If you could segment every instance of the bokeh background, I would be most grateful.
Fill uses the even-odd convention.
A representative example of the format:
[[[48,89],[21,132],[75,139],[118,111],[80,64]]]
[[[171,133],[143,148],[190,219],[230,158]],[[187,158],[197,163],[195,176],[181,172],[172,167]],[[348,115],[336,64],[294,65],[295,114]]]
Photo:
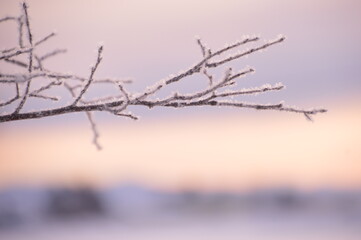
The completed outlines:
[[[280,82],[288,86],[284,91],[244,98],[248,101],[264,103],[281,101],[304,108],[325,107],[330,112],[316,116],[313,124],[298,114],[204,107],[189,109],[149,109],[137,107],[130,110],[141,118],[135,122],[102,113],[95,114],[103,150],[99,151],[91,144],[92,134],[85,114],[74,114],[20,122],[3,123],[0,127],[0,233],[8,239],[72,239],[117,239],[121,236],[130,239],[239,239],[244,236],[253,239],[359,239],[361,226],[361,78],[361,2],[356,0],[306,0],[302,1],[268,0],[215,0],[181,1],[149,0],[60,1],[28,0],[34,38],[40,38],[55,30],[59,34],[42,46],[40,51],[46,52],[56,48],[67,48],[68,52],[51,59],[45,64],[50,69],[87,76],[94,61],[99,43],[104,44],[104,57],[96,75],[100,77],[132,78],[135,82],[125,87],[130,91],[140,91],[171,74],[190,66],[202,57],[194,36],[200,36],[213,50],[248,35],[256,35],[267,41],[281,34],[286,36],[286,42],[231,64],[235,70],[251,65],[257,72],[241,80],[240,85],[247,87]],[[16,24],[8,22],[0,25],[0,49],[12,47],[17,39]],[[21,10],[18,1],[0,0],[0,16],[17,16]],[[195,91],[206,84],[205,79],[192,79],[175,87],[183,92]],[[40,100],[26,106],[26,110],[50,106]],[[56,216],[68,211],[79,213],[58,221]],[[0,91],[1,101],[12,93],[3,87]],[[0,72],[13,71],[9,65],[0,65]],[[78,203],[64,208],[57,206],[69,201]],[[93,89],[93,94],[106,94],[105,89]],[[84,213],[92,212],[92,217],[78,217]]]

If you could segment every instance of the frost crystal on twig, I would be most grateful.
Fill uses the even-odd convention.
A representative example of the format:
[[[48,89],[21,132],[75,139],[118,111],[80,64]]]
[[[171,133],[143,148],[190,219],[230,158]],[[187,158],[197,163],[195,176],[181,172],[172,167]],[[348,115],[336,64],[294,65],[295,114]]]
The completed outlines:
[[[316,109],[306,110],[295,107],[286,106],[283,102],[274,104],[249,103],[232,99],[236,96],[252,95],[285,89],[284,85],[280,83],[273,85],[266,84],[258,87],[234,89],[238,79],[254,72],[254,68],[247,68],[241,71],[235,71],[228,67],[220,79],[216,79],[211,70],[254,53],[258,52],[284,41],[285,37],[281,36],[276,39],[249,49],[237,50],[247,44],[256,43],[261,39],[257,37],[245,37],[241,40],[216,50],[211,49],[198,37],[197,42],[201,51],[201,57],[199,61],[185,70],[159,81],[152,86],[146,88],[140,93],[130,93],[125,89],[124,84],[131,83],[130,79],[99,79],[94,77],[102,59],[103,46],[99,47],[95,63],[91,69],[89,77],[83,77],[71,74],[54,72],[45,67],[44,62],[48,59],[66,51],[66,49],[55,49],[41,56],[36,53],[37,48],[55,36],[53,32],[34,42],[31,30],[27,2],[22,3],[22,14],[18,17],[7,17],[0,19],[0,23],[8,21],[16,21],[18,26],[18,42],[14,47],[0,51],[0,60],[21,68],[25,68],[28,72],[13,74],[0,71],[0,86],[5,85],[14,86],[15,94],[11,99],[1,99],[0,104],[0,109],[14,105],[13,113],[0,112],[0,122],[4,122],[40,118],[77,112],[85,112],[89,121],[93,134],[93,143],[100,150],[99,135],[92,113],[96,111],[101,112],[108,112],[117,116],[125,117],[135,120],[139,118],[126,110],[131,106],[162,107],[171,107],[175,108],[199,106],[212,106],[246,108],[261,110],[270,110],[283,111],[303,114],[308,120],[312,121],[312,116],[318,113],[325,113],[326,109]],[[162,89],[191,76],[207,77],[209,85],[203,89],[192,93],[182,94],[175,92],[166,98],[157,98],[157,93]],[[38,98],[57,102],[59,98],[45,93],[55,87],[63,87],[69,92],[72,98],[71,102],[61,107],[54,107],[50,109],[41,109],[30,111],[24,111],[24,106],[30,98]],[[96,84],[109,84],[115,86],[119,91],[119,95],[102,96],[89,100],[83,99],[90,87]],[[32,82],[47,79],[48,83],[37,88]],[[22,55],[27,56],[27,61],[17,58]]]

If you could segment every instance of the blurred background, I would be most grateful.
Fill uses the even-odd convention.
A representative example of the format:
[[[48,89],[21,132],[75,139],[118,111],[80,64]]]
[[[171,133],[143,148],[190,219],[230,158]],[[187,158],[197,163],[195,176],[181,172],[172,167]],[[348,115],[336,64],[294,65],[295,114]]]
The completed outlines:
[[[239,86],[250,87],[281,82],[288,87],[281,92],[245,97],[245,101],[261,103],[277,103],[282,100],[287,104],[303,108],[324,107],[328,109],[328,113],[315,116],[314,122],[307,121],[302,115],[280,112],[271,112],[227,108],[151,109],[135,107],[130,110],[141,119],[136,122],[97,112],[94,117],[101,135],[99,140],[104,150],[98,151],[92,143],[92,133],[85,114],[73,114],[33,120],[4,123],[0,125],[0,239],[138,239],[270,239],[334,239],[351,240],[361,239],[361,44],[361,2],[357,0],[291,0],[192,0],[173,1],[157,0],[107,0],[99,1],[65,0],[61,1],[29,0],[29,12],[34,38],[38,39],[55,30],[59,34],[38,49],[44,53],[59,48],[67,48],[68,52],[48,60],[45,67],[60,72],[68,72],[87,77],[94,62],[99,43],[104,44],[103,60],[96,73],[97,77],[133,78],[135,82],[126,86],[128,91],[136,92],[199,61],[202,55],[194,37],[199,35],[210,48],[216,49],[240,39],[245,35],[260,36],[263,42],[274,39],[280,34],[286,36],[286,42],[230,64],[235,70],[250,66],[256,69],[256,73],[240,80]],[[17,42],[17,25],[12,22],[0,23],[0,49],[12,48]],[[20,15],[21,10],[19,1],[0,0],[0,17]],[[193,92],[205,86],[206,79],[193,78],[174,87],[185,93]],[[53,107],[48,102],[36,99],[23,108],[29,110]],[[14,93],[1,86],[0,92],[2,102]],[[12,65],[0,64],[0,71],[4,73],[14,71]],[[93,95],[106,95],[106,88],[92,89]]]

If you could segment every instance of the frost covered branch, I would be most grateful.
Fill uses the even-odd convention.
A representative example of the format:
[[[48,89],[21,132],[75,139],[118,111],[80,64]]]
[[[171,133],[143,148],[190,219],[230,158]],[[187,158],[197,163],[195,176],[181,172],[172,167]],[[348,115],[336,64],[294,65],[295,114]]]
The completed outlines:
[[[18,17],[7,17],[0,19],[1,24],[8,21],[16,21],[18,26],[18,43],[14,47],[0,51],[0,61],[5,62],[21,69],[26,69],[26,72],[12,73],[0,72],[0,87],[5,87],[13,86],[15,93],[12,98],[0,100],[0,122],[33,119],[78,112],[85,112],[93,130],[93,142],[99,150],[101,147],[98,141],[99,134],[91,113],[96,112],[107,112],[118,116],[127,117],[135,120],[139,118],[126,110],[131,106],[162,107],[171,107],[175,108],[199,106],[212,106],[246,108],[261,110],[270,110],[283,111],[303,114],[308,120],[312,120],[311,116],[328,111],[324,109],[312,109],[308,110],[287,106],[282,103],[271,104],[249,103],[231,99],[238,96],[251,95],[281,90],[285,87],[280,83],[273,85],[268,84],[252,88],[236,88],[238,80],[255,71],[251,67],[237,72],[228,67],[221,78],[217,79],[212,70],[248,55],[261,51],[285,40],[282,36],[276,39],[246,50],[236,50],[249,43],[256,44],[260,39],[256,37],[245,37],[241,40],[214,51],[206,46],[201,39],[196,39],[202,55],[200,60],[189,68],[158,82],[152,86],[139,93],[131,93],[126,90],[125,84],[132,82],[128,79],[96,79],[96,72],[102,60],[103,46],[99,47],[95,64],[91,69],[89,77],[83,77],[71,74],[59,73],[47,69],[44,63],[48,59],[65,52],[65,49],[55,49],[43,55],[37,55],[37,49],[56,35],[52,33],[34,42],[29,19],[28,6],[24,1],[22,5],[22,14]],[[197,76],[208,79],[208,86],[201,90],[186,94],[175,92],[168,97],[158,98],[158,91],[191,76]],[[60,87],[64,89],[71,95],[72,100],[67,104],[61,107],[54,107],[50,109],[40,109],[26,112],[23,107],[29,102],[29,98],[38,98],[51,101],[59,101],[59,97],[46,94],[49,90]],[[89,92],[89,88],[96,84],[109,84],[115,86],[119,91],[119,95],[101,96],[87,101],[83,98]],[[18,56],[26,56],[27,61],[20,60]],[[5,112],[5,109],[14,109],[9,113]],[[35,85],[34,82],[42,84]]]

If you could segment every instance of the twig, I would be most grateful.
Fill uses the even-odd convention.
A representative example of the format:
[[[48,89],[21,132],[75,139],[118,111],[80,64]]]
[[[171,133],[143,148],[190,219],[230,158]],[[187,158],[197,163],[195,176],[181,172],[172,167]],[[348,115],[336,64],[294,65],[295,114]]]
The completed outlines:
[[[234,60],[253,53],[267,48],[275,44],[277,44],[283,42],[285,39],[285,37],[280,37],[279,39],[269,42],[259,47],[255,48],[253,48],[244,52],[240,53],[224,59],[220,61],[207,64],[207,67],[211,68],[218,67],[218,66],[223,64]]]
[[[91,84],[93,80],[93,76],[96,70],[102,59],[101,55],[103,50],[103,46],[100,46],[98,50],[98,53],[96,62],[94,67],[92,67],[90,76],[87,83],[86,83],[84,87],[81,91],[79,95],[75,100],[72,105],[76,105],[85,93]]]
[[[0,56],[0,60],[5,59],[6,59],[20,55],[24,53],[28,53],[32,51],[32,47],[30,48],[26,48],[20,49],[22,48],[16,49],[12,48],[12,49],[2,51],[2,54]]]
[[[53,51],[46,54],[39,58],[42,61],[46,60],[46,59],[57,55],[62,53],[66,53],[67,50],[65,49],[57,49]]]
[[[102,148],[98,141],[99,137],[99,133],[97,129],[97,126],[94,120],[93,119],[92,113],[89,111],[87,111],[85,112],[90,123],[92,132],[93,132],[93,144],[98,148],[96,149],[101,150]],[[75,98],[76,95],[73,89],[66,83],[64,83],[65,88],[68,89],[73,98]],[[83,103],[85,102],[83,100],[79,100]]]
[[[23,7],[25,20],[25,24],[27,29],[28,35],[28,40],[31,47],[31,49],[29,52],[29,60],[28,71],[30,75],[32,71],[33,57],[33,45],[32,36],[29,19],[28,13],[27,9],[28,9],[26,2],[23,2]],[[31,80],[29,80],[26,85],[26,87],[25,92],[21,101],[18,106],[15,110],[13,114],[17,114],[21,110],[24,105],[26,101],[30,90]]]
[[[0,23],[3,22],[11,20],[17,20],[17,18],[9,16],[5,17],[0,19]]]
[[[24,47],[23,40],[23,26],[24,24],[23,19],[23,15],[21,15],[18,19],[17,17],[18,25],[18,39],[19,47],[22,48]]]
[[[2,107],[8,105],[12,103],[20,98],[19,87],[17,83],[15,84],[16,88],[16,96],[9,100],[3,103],[0,103],[0,107]]]
[[[53,37],[57,34],[53,33],[50,33],[50,34],[46,36],[42,39],[38,40],[34,45],[35,46],[37,46],[43,43],[52,37]]]
[[[87,111],[86,114],[89,121],[91,125],[91,127],[93,134],[93,144],[96,146],[98,150],[101,150],[102,148],[98,141],[99,137],[99,133],[97,129],[97,127],[93,119],[93,115],[92,112]]]

